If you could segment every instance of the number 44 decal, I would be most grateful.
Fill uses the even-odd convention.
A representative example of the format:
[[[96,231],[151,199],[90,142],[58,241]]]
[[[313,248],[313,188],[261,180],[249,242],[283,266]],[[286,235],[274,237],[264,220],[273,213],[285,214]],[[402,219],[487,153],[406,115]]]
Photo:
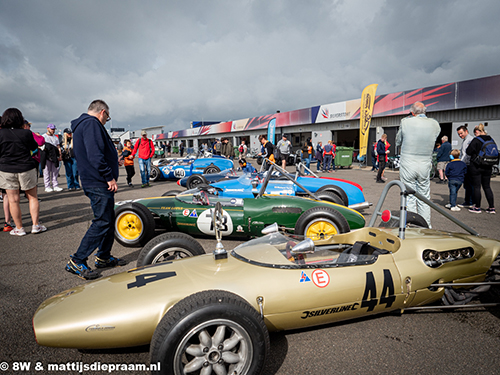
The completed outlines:
[[[386,304],[386,308],[390,308],[397,297],[394,294],[395,291],[393,279],[390,270],[384,268],[384,281],[380,298],[380,301],[376,298],[377,294],[375,279],[372,272],[366,272],[366,283],[361,305],[361,308],[367,307],[369,309],[366,311],[373,311],[377,304]]]

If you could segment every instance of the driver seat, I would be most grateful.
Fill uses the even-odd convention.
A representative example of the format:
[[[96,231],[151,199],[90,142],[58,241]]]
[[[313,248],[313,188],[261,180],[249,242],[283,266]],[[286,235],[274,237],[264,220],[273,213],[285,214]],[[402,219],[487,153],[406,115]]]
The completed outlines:
[[[357,261],[359,255],[367,255],[370,249],[370,243],[363,241],[356,241],[351,248],[347,250],[340,254],[337,263],[352,263]]]

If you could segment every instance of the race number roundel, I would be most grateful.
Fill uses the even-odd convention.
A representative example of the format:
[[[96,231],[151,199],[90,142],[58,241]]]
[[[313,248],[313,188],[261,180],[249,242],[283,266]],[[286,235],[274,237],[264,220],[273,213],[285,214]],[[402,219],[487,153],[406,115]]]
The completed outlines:
[[[186,173],[184,169],[182,168],[178,168],[174,169],[174,176],[177,178],[184,178]]]
[[[214,229],[214,224],[212,220],[212,209],[208,209],[199,214],[197,222],[197,226],[200,231],[205,234],[213,236],[215,234]],[[221,235],[230,235],[233,231],[233,224],[231,218],[224,209],[222,212],[223,219],[221,231]]]
[[[330,282],[330,278],[327,272],[323,270],[319,269],[316,270],[312,272],[312,280],[315,285],[321,288],[322,288],[326,287],[329,283]]]

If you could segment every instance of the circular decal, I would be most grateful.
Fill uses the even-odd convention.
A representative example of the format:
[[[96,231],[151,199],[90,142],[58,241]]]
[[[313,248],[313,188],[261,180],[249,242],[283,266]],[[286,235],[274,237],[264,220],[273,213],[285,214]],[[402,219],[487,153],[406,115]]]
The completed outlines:
[[[190,212],[189,209],[184,209],[183,212],[183,216],[188,216]]]
[[[326,287],[329,283],[330,282],[330,278],[327,272],[323,270],[319,269],[316,270],[312,272],[312,280],[315,285],[321,288],[322,288]]]
[[[199,214],[197,222],[197,226],[200,231],[205,234],[210,235],[215,235],[214,224],[212,218],[212,208],[206,210]],[[222,211],[223,221],[221,231],[221,235],[229,235],[233,233],[233,223],[231,218],[227,212],[224,210]]]
[[[178,168],[174,170],[174,176],[177,178],[181,178],[185,177],[186,172],[185,171],[183,168]]]

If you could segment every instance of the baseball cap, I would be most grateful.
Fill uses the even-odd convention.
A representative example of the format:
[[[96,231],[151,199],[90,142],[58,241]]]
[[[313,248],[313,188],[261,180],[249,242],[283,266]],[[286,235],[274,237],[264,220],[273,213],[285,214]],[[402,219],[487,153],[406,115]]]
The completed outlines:
[[[51,129],[55,130],[56,128],[57,127],[53,124],[50,124],[46,127],[49,129]]]
[[[69,128],[65,128],[64,131],[65,132],[63,133],[72,134],[72,130]]]
[[[147,131],[146,130],[142,130],[141,133],[141,135],[147,135]]]

